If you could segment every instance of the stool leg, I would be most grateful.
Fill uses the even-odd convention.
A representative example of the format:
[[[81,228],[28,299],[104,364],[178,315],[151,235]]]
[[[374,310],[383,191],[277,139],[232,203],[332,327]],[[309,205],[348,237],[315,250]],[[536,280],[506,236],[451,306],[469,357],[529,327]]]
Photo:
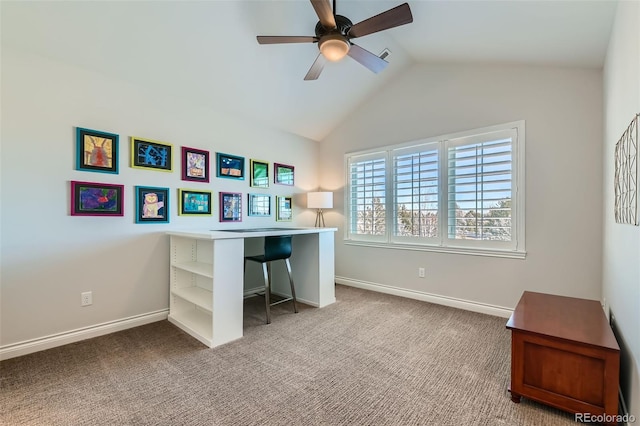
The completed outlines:
[[[290,262],[288,258],[287,258],[285,259],[284,259],[288,273],[291,290],[293,304],[295,313],[298,313],[298,311],[296,303],[296,298],[294,284],[292,277],[292,272]]]
[[[262,264],[265,283],[265,294],[266,316],[266,323],[269,324],[271,323],[270,306],[270,286],[271,270],[269,261]]]

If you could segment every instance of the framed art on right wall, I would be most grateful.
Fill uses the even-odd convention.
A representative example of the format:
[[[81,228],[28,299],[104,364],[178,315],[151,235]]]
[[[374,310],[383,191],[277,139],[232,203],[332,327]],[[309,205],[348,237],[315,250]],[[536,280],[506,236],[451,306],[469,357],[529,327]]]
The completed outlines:
[[[638,161],[640,160],[639,137],[639,120],[640,114],[636,114],[627,128],[615,146],[615,176],[614,174],[615,209],[614,214],[616,223],[624,224],[639,225],[638,205]]]

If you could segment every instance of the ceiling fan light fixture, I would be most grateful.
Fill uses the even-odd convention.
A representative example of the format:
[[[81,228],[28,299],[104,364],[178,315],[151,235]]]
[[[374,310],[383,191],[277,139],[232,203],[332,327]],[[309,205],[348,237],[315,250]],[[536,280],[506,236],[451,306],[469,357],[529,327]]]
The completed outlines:
[[[330,61],[338,61],[345,57],[350,50],[350,45],[346,38],[339,34],[328,34],[330,35],[323,36],[319,42],[319,47],[320,51],[325,58]]]

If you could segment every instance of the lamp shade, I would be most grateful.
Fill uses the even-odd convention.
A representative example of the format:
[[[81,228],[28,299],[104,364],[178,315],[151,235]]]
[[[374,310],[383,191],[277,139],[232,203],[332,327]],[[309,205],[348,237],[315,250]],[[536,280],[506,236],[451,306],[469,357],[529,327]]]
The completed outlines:
[[[311,192],[307,194],[307,208],[313,208],[320,209],[333,208],[333,192]]]

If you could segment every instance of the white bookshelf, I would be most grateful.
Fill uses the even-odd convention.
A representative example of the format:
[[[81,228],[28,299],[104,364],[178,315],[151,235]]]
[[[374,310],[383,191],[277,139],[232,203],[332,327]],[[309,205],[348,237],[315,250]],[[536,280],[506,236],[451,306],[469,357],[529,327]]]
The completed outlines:
[[[170,235],[170,306],[169,321],[208,346],[213,347],[242,337],[242,306],[243,276],[236,271],[242,271],[243,253],[243,240],[217,240],[179,235]],[[220,298],[216,308],[216,297]],[[233,252],[241,255],[234,256]],[[229,250],[230,246],[236,249]]]

